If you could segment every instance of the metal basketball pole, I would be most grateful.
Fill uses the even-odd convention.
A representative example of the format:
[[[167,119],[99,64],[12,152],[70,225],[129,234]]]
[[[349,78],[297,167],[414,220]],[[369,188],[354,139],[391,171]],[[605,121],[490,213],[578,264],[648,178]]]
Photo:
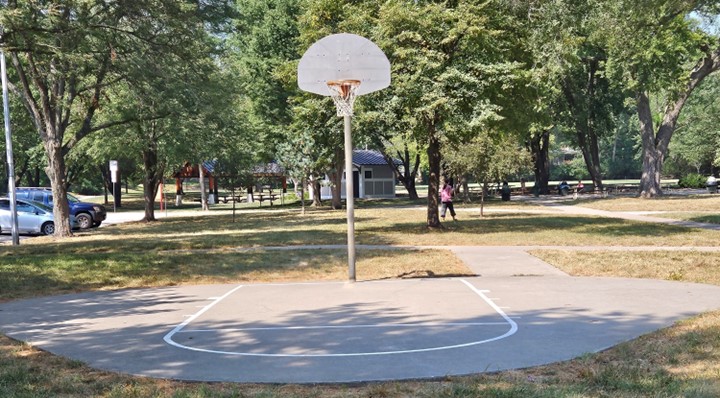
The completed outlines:
[[[2,82],[3,103],[4,113],[4,121],[6,140],[6,148],[8,168],[8,193],[10,201],[11,224],[12,242],[13,245],[19,245],[18,224],[16,200],[14,163],[13,158],[12,139],[10,122],[7,75],[4,50],[0,50],[0,70]],[[2,33],[2,29],[0,26],[0,36]]]
[[[349,281],[356,281],[355,262],[355,248],[354,225],[354,190],[353,185],[354,177],[353,172],[352,157],[353,151],[351,135],[351,115],[344,115],[344,133],[345,155],[345,168],[346,190],[347,226],[348,258],[349,274]]]

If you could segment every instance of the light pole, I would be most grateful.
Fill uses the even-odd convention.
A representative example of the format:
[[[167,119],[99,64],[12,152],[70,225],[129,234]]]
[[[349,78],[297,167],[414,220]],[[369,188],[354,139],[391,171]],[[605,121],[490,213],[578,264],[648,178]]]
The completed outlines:
[[[7,75],[4,49],[0,49],[0,67],[1,71],[4,117],[4,121],[6,140],[6,147],[8,170],[8,194],[10,201],[11,224],[12,242],[13,245],[19,245],[18,224],[15,185],[15,176],[12,143],[12,138],[10,122]],[[2,37],[3,29],[4,28],[0,27],[0,37]]]

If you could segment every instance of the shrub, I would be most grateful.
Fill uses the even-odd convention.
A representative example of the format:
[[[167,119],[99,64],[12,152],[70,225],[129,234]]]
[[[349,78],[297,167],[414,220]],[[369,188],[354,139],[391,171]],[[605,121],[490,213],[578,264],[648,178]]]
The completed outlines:
[[[684,176],[680,178],[678,184],[680,188],[704,188],[706,185],[707,178],[699,174],[692,173]]]

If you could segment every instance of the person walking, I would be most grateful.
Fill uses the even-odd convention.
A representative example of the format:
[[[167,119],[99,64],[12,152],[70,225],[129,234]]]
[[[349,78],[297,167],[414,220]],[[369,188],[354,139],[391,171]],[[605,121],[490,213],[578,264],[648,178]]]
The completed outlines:
[[[451,215],[454,221],[457,221],[452,201],[452,196],[454,191],[452,183],[445,182],[441,191],[441,219],[444,221],[447,209],[449,209]]]
[[[503,184],[501,190],[501,195],[502,201],[510,201],[511,191],[511,189],[507,181],[503,181]]]

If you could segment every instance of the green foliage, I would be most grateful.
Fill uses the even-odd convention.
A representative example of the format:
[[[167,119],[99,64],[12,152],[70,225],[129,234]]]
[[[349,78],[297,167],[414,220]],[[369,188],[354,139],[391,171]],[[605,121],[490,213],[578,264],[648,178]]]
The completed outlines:
[[[673,92],[683,89],[688,77],[688,59],[692,62],[702,56],[702,47],[713,44],[713,39],[698,28],[696,24],[687,16],[697,8],[701,2],[680,2],[672,0],[654,1],[613,0],[603,2],[602,6],[596,7],[593,28],[593,35],[606,44],[608,51],[607,69],[613,80],[627,82],[629,90],[656,91],[666,90]]]
[[[526,171],[529,167],[531,162],[530,155],[513,137],[507,137],[503,136],[495,138],[486,134],[476,136],[468,143],[452,146],[446,152],[445,161],[450,174],[456,176],[469,176],[479,182],[497,182],[505,180],[510,176]]]
[[[633,115],[632,111],[627,111],[616,115],[614,123],[615,127],[612,133],[605,136],[600,143],[601,159],[603,163],[604,177],[607,179],[616,179],[639,178],[641,174],[641,169],[639,137],[637,126],[637,116]]]
[[[588,179],[589,177],[588,171],[581,154],[578,155],[569,162],[565,162],[557,165],[552,165],[550,171],[550,176],[551,180],[573,180]]]
[[[706,185],[707,177],[703,176],[699,174],[687,174],[679,179],[678,186],[682,188],[704,188]]]
[[[720,103],[716,100],[720,94],[720,77],[713,74],[703,81],[690,98],[679,120],[675,138],[671,144],[669,153],[672,161],[677,165],[684,165],[687,167],[678,169],[683,174],[690,171],[711,173],[714,167],[720,166]]]

